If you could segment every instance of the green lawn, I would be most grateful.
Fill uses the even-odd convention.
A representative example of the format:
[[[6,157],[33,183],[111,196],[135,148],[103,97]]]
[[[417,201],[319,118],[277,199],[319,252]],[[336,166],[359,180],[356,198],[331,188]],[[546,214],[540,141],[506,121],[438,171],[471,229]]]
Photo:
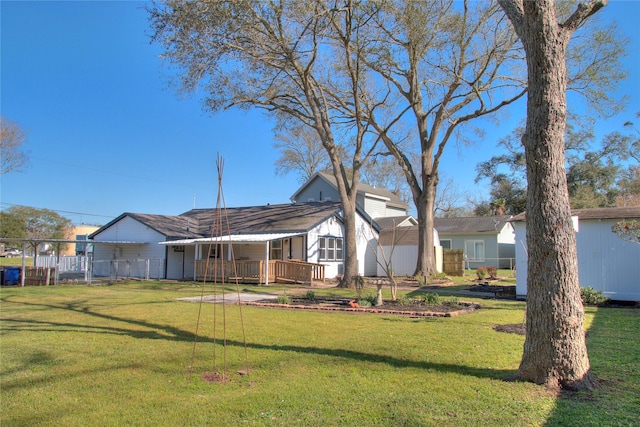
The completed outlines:
[[[587,308],[588,343],[592,366],[603,387],[593,393],[557,396],[537,385],[504,381],[518,368],[524,337],[493,331],[493,325],[522,322],[524,314],[523,302],[481,300],[483,308],[474,313],[452,318],[431,320],[372,315],[309,312],[230,306],[178,302],[175,297],[201,295],[200,284],[140,282],[107,286],[74,286],[3,288],[0,292],[0,387],[1,407],[0,426],[62,425],[67,426],[172,426],[195,425],[227,426],[246,425],[291,426],[411,426],[634,425],[640,417],[640,353],[637,340],[640,335],[640,309]],[[229,378],[226,382],[206,382],[201,377],[215,369]],[[315,294],[347,294],[354,291],[326,289]],[[242,285],[243,289],[261,292],[266,288]],[[194,346],[194,334],[199,314],[198,344]],[[251,374],[243,376],[236,372],[248,368]]]

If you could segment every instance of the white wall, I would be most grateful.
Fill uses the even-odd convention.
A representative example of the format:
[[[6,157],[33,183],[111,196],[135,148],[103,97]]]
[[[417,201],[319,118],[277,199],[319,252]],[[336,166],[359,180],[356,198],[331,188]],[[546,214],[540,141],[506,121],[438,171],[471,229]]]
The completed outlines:
[[[153,264],[162,266],[162,273],[164,276],[165,253],[166,255],[165,247],[157,243],[165,240],[163,235],[128,216],[126,216],[98,234],[94,236],[93,240],[97,242],[104,241],[117,241],[140,242],[143,244],[95,244],[93,258],[96,268],[94,274],[99,275],[102,273],[109,274],[108,270],[106,273],[97,270],[104,264],[99,261],[107,261],[119,259],[153,259],[158,260]]]
[[[325,221],[314,228],[308,233],[307,244],[307,256],[308,262],[321,264],[325,265],[325,278],[332,278],[342,273],[343,260],[330,262],[324,261],[320,262],[318,259],[319,254],[318,247],[318,241],[319,237],[344,237],[341,222],[332,216],[332,219]]]
[[[606,296],[615,300],[640,301],[640,245],[624,241],[611,231],[611,227],[618,220],[612,219],[587,219],[579,221],[579,231],[576,235],[580,286],[585,287],[590,286],[599,291],[603,291]],[[516,292],[519,297],[525,297],[527,289],[527,264],[525,234],[525,223],[516,223]]]

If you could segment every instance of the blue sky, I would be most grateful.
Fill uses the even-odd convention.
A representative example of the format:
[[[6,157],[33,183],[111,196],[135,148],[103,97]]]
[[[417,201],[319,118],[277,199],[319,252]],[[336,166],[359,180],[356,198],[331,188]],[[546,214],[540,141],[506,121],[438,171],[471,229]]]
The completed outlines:
[[[16,2],[1,0],[0,4],[1,34],[0,114],[19,123],[28,133],[26,148],[31,163],[24,171],[0,176],[0,208],[5,209],[13,205],[24,205],[55,210],[77,223],[102,224],[124,212],[179,214],[194,207],[215,207],[217,191],[216,159],[219,153],[224,160],[223,185],[226,207],[286,203],[299,185],[294,175],[276,177],[273,163],[279,155],[273,148],[273,122],[259,112],[232,110],[214,115],[203,111],[198,97],[178,97],[167,85],[167,70],[158,57],[161,48],[150,44],[147,15],[141,2],[124,1]],[[632,97],[625,113],[598,125],[599,135],[618,129],[640,109],[640,32],[636,23],[640,13],[640,1],[613,1],[598,14],[601,20],[616,19],[621,31],[632,40],[624,62],[630,77],[621,84],[620,91]],[[524,102],[509,111],[499,127],[489,129],[484,141],[472,147],[457,148],[451,144],[441,166],[442,175],[454,177],[460,190],[482,195],[486,188],[474,184],[475,165],[495,154],[495,140],[508,134],[525,115]]]

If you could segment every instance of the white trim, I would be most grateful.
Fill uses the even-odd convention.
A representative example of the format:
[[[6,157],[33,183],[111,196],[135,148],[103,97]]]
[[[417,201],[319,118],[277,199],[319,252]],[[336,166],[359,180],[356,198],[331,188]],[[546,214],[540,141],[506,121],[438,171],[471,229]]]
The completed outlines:
[[[201,243],[225,243],[229,242],[238,243],[259,243],[288,238],[307,234],[305,233],[264,233],[262,234],[243,234],[229,235],[214,237],[188,239],[158,242],[161,245],[166,245],[170,246],[181,245],[195,245]]]

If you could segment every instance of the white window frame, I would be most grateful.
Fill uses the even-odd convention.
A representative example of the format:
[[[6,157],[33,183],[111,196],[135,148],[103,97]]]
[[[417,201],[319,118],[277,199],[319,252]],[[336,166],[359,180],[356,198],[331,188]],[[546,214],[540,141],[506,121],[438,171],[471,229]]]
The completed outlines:
[[[465,240],[465,254],[468,261],[473,262],[485,262],[485,240]],[[480,259],[477,255],[477,245],[482,246],[482,256]],[[472,251],[470,251],[470,243],[471,245]]]
[[[343,248],[344,246],[342,237],[323,236],[318,238],[318,261],[343,261]]]
[[[274,240],[270,242],[270,259],[275,260],[282,260],[283,258],[283,247],[282,240]]]
[[[452,239],[440,239],[441,247],[442,245],[443,249],[453,249],[452,246]],[[441,244],[444,242],[449,242],[449,247],[447,248],[443,247],[445,246]]]

